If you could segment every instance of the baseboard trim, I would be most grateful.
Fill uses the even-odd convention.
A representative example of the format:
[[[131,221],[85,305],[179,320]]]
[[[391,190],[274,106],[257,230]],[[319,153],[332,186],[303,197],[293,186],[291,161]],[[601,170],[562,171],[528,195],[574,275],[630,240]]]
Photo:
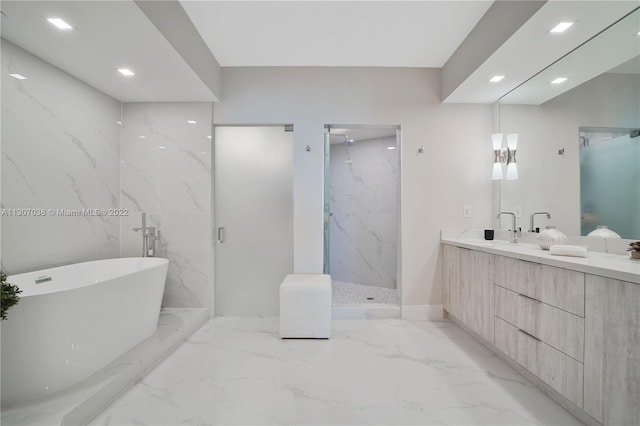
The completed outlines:
[[[402,319],[409,320],[439,320],[443,319],[443,305],[439,304],[440,305],[402,305]]]

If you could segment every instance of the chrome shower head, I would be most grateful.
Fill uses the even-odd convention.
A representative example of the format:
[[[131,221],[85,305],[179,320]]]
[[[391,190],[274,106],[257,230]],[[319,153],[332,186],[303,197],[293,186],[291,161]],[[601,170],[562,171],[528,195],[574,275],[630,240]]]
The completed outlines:
[[[347,135],[345,134],[343,135],[345,139],[342,143],[342,144],[351,145],[355,144],[356,141],[352,138],[351,138]]]

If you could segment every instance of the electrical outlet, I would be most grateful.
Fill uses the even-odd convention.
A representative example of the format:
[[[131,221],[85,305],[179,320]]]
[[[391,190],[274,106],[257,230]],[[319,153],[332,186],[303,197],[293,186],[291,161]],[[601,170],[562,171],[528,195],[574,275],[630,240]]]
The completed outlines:
[[[463,208],[463,217],[466,218],[470,218],[471,216],[471,206],[469,205],[465,205]]]
[[[521,207],[519,206],[514,206],[514,211],[513,211],[516,217],[519,218],[521,217]]]

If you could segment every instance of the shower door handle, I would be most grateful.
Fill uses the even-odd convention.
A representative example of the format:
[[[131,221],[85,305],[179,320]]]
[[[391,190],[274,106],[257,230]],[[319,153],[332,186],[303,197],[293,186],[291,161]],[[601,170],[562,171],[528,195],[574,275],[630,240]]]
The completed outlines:
[[[217,242],[219,243],[223,243],[224,241],[224,227],[218,227],[217,230]]]

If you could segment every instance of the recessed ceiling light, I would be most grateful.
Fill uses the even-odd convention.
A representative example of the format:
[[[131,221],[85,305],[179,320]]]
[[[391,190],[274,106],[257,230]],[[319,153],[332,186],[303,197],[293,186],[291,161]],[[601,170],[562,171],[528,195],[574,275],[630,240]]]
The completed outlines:
[[[166,147],[164,146],[158,146],[159,149],[166,149]]]
[[[9,75],[19,80],[23,80],[27,79],[26,77],[20,74],[14,73]]]
[[[493,82],[498,82],[502,80],[505,76],[503,75],[495,75],[488,81]]]
[[[388,145],[387,150],[394,150],[397,148],[394,146],[389,146]]]
[[[347,160],[344,162],[349,164],[353,162],[352,160]]]
[[[212,136],[210,135],[207,136],[208,139],[212,139]]]
[[[551,80],[551,84],[560,84],[567,80],[567,78],[565,77],[560,77],[558,78],[557,78],[552,81]]]
[[[141,138],[139,139],[147,139],[147,136],[141,135],[137,137]]]
[[[133,76],[136,74],[129,69],[125,68],[121,68],[117,70],[123,75],[126,76]]]
[[[72,26],[71,26],[63,20],[59,18],[49,18],[46,20],[61,30],[69,30],[73,28]]]
[[[565,21],[566,22],[561,22],[559,23],[549,31],[552,33],[561,33],[565,31],[575,23],[571,22]]]
[[[187,123],[190,124],[197,124],[197,122],[193,120],[188,120]]]
[[[123,123],[120,121],[115,122],[120,125]]]

